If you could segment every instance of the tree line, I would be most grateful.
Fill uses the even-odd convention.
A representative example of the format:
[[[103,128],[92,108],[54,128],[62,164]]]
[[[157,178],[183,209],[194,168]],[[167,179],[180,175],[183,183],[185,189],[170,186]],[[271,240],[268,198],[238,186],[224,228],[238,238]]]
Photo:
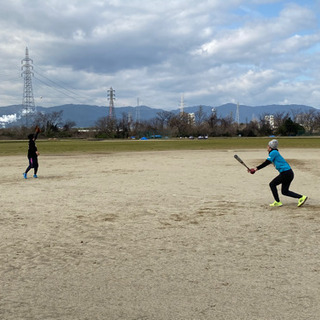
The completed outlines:
[[[208,115],[204,113],[201,106],[194,114],[183,113],[177,114],[167,111],[160,111],[155,118],[143,121],[133,121],[128,114],[123,113],[120,118],[105,117],[98,119],[93,127],[80,130],[72,120],[62,121],[63,111],[48,113],[36,113],[33,118],[31,127],[37,125],[41,128],[42,136],[49,138],[66,138],[70,137],[79,138],[122,139],[134,138],[138,139],[142,137],[150,138],[159,137],[168,137],[172,138],[181,137],[231,137],[235,136],[254,137],[275,135],[280,136],[315,135],[319,135],[320,131],[320,111],[316,110],[311,110],[303,113],[294,111],[289,112],[279,112],[273,115],[271,121],[267,114],[263,115],[258,119],[252,120],[247,123],[237,123],[232,115],[225,117],[220,117],[215,113]],[[5,138],[24,138],[31,128],[24,126],[0,129],[0,137]]]

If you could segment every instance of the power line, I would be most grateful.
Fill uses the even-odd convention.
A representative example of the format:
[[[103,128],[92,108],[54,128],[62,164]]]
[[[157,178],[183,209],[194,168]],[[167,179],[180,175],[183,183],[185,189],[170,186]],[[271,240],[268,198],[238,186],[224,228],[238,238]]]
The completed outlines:
[[[66,96],[67,97],[74,99],[76,99],[76,98],[66,93],[61,90],[58,89],[52,86],[47,83],[46,83],[40,79],[36,77],[33,78],[35,79],[43,84],[47,87],[51,88],[60,93]]]
[[[33,91],[37,92],[39,87],[45,89],[43,88],[48,88],[70,99],[74,100],[78,103],[83,104],[87,102],[92,100],[92,96],[87,96],[80,93],[75,89],[70,86],[66,83],[60,80],[50,78],[46,75],[47,71],[43,68],[33,62],[33,61],[29,56],[29,51],[26,47],[26,55],[22,62],[22,71],[21,75],[17,69],[17,73],[13,73],[6,70],[0,70],[0,78],[2,83],[7,82],[15,82],[20,84],[21,82],[18,80],[20,76],[24,76],[24,96],[23,105],[26,105],[28,99],[28,104],[33,105],[32,100],[34,102]],[[40,96],[45,96],[45,92],[41,92]],[[32,85],[32,79],[36,85]]]
[[[91,97],[81,95],[73,90],[75,90],[73,87],[72,90],[66,87],[67,84],[62,81],[58,81],[65,85],[62,85],[58,83],[58,82],[51,79],[39,72],[35,69],[34,72],[40,76],[44,78],[51,83],[55,85],[55,86],[51,86],[52,85],[47,84],[50,88],[54,89],[60,92],[62,91],[57,90],[56,87],[54,87],[57,86],[58,87],[79,98],[89,100],[87,99],[91,99]],[[35,64],[34,64],[36,67],[45,72],[41,67]],[[46,84],[46,83],[47,82],[43,81],[44,84]]]

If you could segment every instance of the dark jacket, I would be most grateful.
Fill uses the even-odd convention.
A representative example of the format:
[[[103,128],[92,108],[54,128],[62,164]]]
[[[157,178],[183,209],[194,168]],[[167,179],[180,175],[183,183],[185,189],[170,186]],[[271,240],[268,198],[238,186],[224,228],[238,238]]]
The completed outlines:
[[[36,158],[37,156],[36,152],[37,150],[37,149],[35,142],[36,138],[37,140],[38,133],[34,134],[36,135],[30,135],[28,136],[29,140],[28,157],[29,158]]]

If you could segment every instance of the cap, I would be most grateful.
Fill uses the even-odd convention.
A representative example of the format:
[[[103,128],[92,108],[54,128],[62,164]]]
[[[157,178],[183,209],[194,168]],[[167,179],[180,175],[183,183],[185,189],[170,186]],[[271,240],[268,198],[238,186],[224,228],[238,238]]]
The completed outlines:
[[[274,140],[271,140],[268,144],[269,147],[273,149],[277,149],[278,147],[278,141],[276,139],[272,139]]]

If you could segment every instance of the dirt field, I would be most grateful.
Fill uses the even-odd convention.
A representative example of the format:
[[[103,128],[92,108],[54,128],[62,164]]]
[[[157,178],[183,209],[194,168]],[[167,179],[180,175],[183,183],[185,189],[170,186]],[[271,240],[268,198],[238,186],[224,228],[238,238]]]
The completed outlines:
[[[220,319],[233,320],[320,319],[320,253],[319,150],[300,150],[286,149],[280,151],[295,170],[295,178],[291,190],[310,196],[305,206],[298,208],[296,199],[281,197],[284,207],[271,209],[268,204],[274,201],[267,183],[278,173],[271,165],[251,176],[232,156],[237,152],[251,167],[260,164],[268,156],[265,150],[193,151],[130,153],[82,156],[40,156],[39,179],[23,179],[22,174],[28,164],[25,156],[0,157],[1,178],[0,253],[0,320],[44,320],[48,319],[75,320],[176,320]]]

